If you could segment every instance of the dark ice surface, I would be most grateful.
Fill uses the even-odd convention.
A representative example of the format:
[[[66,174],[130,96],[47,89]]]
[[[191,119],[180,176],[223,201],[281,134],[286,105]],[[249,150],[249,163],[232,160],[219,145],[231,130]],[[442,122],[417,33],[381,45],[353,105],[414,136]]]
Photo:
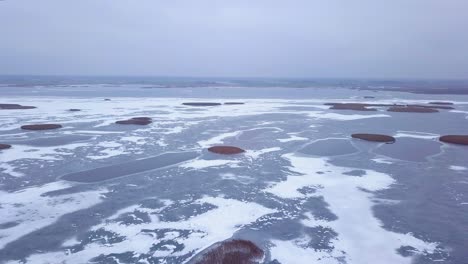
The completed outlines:
[[[307,145],[303,148],[298,151],[304,154],[310,155],[321,156],[333,156],[350,154],[354,153],[358,151],[348,139],[327,139],[323,140],[319,140],[315,142],[311,143]]]
[[[433,156],[440,153],[442,144],[437,141],[432,140],[409,138],[399,138],[396,143],[392,144],[383,144],[374,151],[378,154],[384,155],[392,158],[397,159],[408,161],[421,162],[426,161],[428,157]]]
[[[198,157],[198,152],[183,152],[181,153],[166,153],[153,157],[131,161],[94,169],[82,171],[65,175],[61,177],[61,179],[71,181],[86,183],[97,182],[130,175],[161,168],[177,164]]]

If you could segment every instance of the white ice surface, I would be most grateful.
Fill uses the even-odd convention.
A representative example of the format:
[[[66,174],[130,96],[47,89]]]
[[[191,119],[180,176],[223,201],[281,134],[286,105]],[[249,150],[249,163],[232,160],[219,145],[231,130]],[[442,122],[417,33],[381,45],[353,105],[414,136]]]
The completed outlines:
[[[180,164],[179,166],[184,168],[193,169],[200,169],[212,167],[229,166],[231,166],[239,164],[241,162],[238,160],[210,160],[196,159]]]
[[[327,119],[341,121],[350,121],[362,119],[375,118],[391,117],[390,115],[384,114],[370,114],[366,115],[358,114],[341,114],[337,113],[321,112],[314,112],[308,114],[309,117],[319,119]]]
[[[14,177],[20,177],[24,176],[24,174],[16,171],[16,167],[9,164],[10,163],[5,162],[1,162],[0,165],[0,172],[8,174]]]
[[[123,136],[125,137],[121,137],[120,140],[123,141],[131,142],[138,145],[142,145],[145,144],[147,138],[146,137],[138,136]]]
[[[9,162],[24,159],[52,160],[57,160],[61,159],[57,156],[68,155],[73,155],[74,150],[80,147],[85,147],[89,146],[89,143],[74,143],[60,146],[48,147],[34,147],[23,145],[15,145],[7,151],[0,152],[0,162]]]
[[[394,137],[398,138],[399,137],[406,137],[422,139],[435,139],[439,137],[441,135],[435,134],[422,132],[410,131],[398,131],[396,135],[395,133]]]
[[[377,163],[386,164],[393,164],[393,162],[388,159],[382,158],[375,158],[371,160],[375,162]]]
[[[458,166],[452,165],[449,167],[451,170],[458,171],[467,171],[468,169],[468,168],[463,166]]]
[[[288,138],[276,139],[279,141],[283,143],[287,142],[296,141],[302,141],[309,140],[308,138],[296,136],[294,135],[292,135]]]
[[[241,134],[243,132],[241,131],[236,131],[232,132],[224,133],[221,134],[206,140],[198,141],[198,143],[201,147],[206,148],[207,148],[214,145],[221,144],[224,142],[224,139],[232,137],[235,137]]]
[[[88,155],[87,158],[95,160],[105,159],[121,155],[128,153],[122,148],[113,148],[109,149],[105,149],[101,150],[96,154],[98,155]]]

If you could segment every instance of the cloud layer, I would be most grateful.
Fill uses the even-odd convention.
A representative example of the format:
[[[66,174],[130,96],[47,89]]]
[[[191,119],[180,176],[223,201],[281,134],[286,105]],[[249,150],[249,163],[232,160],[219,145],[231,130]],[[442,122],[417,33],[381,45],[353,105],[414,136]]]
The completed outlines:
[[[286,1],[268,0],[250,1],[246,0],[230,1],[202,0],[198,1],[122,0],[77,0],[73,1],[51,0],[8,0],[0,2],[0,74],[39,74],[130,75],[288,77],[425,78],[468,78],[468,15],[468,0],[402,0],[386,1],[364,0],[349,1],[341,0],[298,0]]]

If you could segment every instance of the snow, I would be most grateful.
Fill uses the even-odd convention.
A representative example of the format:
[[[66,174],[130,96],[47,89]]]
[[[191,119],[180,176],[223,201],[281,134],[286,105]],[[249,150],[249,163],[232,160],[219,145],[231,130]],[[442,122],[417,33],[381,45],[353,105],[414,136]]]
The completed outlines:
[[[235,131],[233,132],[223,133],[221,134],[206,140],[198,141],[198,145],[199,145],[204,148],[207,148],[213,146],[213,145],[222,144],[226,138],[235,137],[241,134],[243,132],[241,131]]]
[[[398,138],[399,137],[407,137],[421,139],[430,139],[430,140],[438,138],[441,135],[435,134],[422,132],[410,131],[398,131],[396,135],[395,133],[394,137]]]
[[[289,138],[277,139],[279,141],[283,143],[294,141],[302,141],[309,140],[308,138],[296,136],[295,135],[291,135]]]
[[[451,170],[458,171],[467,171],[468,169],[468,168],[463,166],[458,166],[452,165],[449,167]]]
[[[263,155],[267,153],[279,151],[282,149],[279,147],[271,147],[273,148],[268,148],[255,151],[254,150],[250,150],[246,151],[245,155],[250,158],[252,159],[256,159]]]
[[[108,222],[97,225],[92,229],[95,230],[102,228],[115,233],[126,238],[124,241],[112,244],[105,244],[93,243],[86,245],[84,249],[75,253],[63,252],[53,252],[33,255],[27,258],[28,263],[43,263],[47,261],[55,263],[80,264],[102,254],[117,254],[131,251],[136,255],[149,252],[154,242],[154,237],[141,231],[145,229],[153,230],[156,229],[171,229],[172,231],[165,234],[164,239],[171,239],[184,245],[183,251],[172,253],[167,251],[167,249],[159,250],[154,253],[157,256],[181,256],[190,253],[194,254],[215,243],[229,238],[244,225],[252,223],[262,216],[276,212],[275,210],[264,207],[255,203],[245,202],[232,199],[227,199],[220,197],[204,197],[194,202],[199,204],[208,203],[214,205],[216,208],[182,221],[174,222],[165,222],[158,219],[157,214],[163,208],[155,209],[151,209],[139,208],[139,210],[151,212],[151,223],[146,223],[131,225],[122,225],[116,222]],[[120,213],[132,212],[138,207],[132,206],[122,211],[109,219],[117,218]],[[177,230],[192,230],[188,237],[184,237],[179,235]]]
[[[3,221],[8,218],[8,222],[18,222],[19,224],[10,228],[0,229],[0,249],[10,242],[14,241],[25,235],[41,228],[52,224],[60,217],[66,214],[93,206],[101,201],[101,194],[106,190],[93,190],[56,196],[48,196],[42,195],[48,192],[60,190],[71,187],[70,184],[62,182],[55,182],[40,186],[36,186],[14,192],[8,192],[0,191],[0,213]]]
[[[194,159],[196,160],[189,161],[180,165],[179,166],[183,168],[190,169],[202,169],[212,167],[231,166],[236,166],[241,162],[238,160],[212,160]]]
[[[291,162],[291,170],[300,175],[290,175],[285,181],[274,184],[265,191],[286,199],[304,199],[310,196],[322,196],[332,212],[339,218],[329,222],[315,219],[309,215],[302,223],[309,227],[322,226],[331,228],[338,233],[338,238],[333,241],[334,249],[330,252],[301,248],[300,240],[286,241],[272,241],[277,246],[272,249],[272,256],[280,260],[290,260],[293,256],[299,254],[301,258],[295,259],[295,263],[310,263],[315,261],[319,263],[340,263],[339,258],[344,257],[348,263],[366,264],[375,263],[387,264],[400,263],[411,263],[412,259],[398,254],[396,250],[403,246],[411,246],[420,252],[433,252],[438,244],[425,242],[414,237],[410,234],[401,234],[388,231],[383,228],[381,222],[373,215],[372,208],[375,204],[372,192],[388,188],[395,182],[389,175],[366,169],[366,174],[361,177],[349,177],[343,174],[353,168],[338,167],[328,163],[327,159],[301,156],[293,154],[287,154],[283,157]],[[297,190],[306,186],[317,187],[317,192],[313,194],[302,194]],[[324,174],[316,174],[320,170]],[[369,252],[379,252],[379,254],[373,254]]]

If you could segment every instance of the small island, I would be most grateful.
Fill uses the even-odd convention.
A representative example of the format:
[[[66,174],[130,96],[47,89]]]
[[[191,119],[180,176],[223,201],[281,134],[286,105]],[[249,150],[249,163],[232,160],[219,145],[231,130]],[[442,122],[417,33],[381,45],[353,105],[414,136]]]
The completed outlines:
[[[217,106],[221,105],[221,103],[207,102],[186,102],[181,104],[184,104],[182,105],[189,106],[194,106],[198,107],[207,106]]]
[[[246,103],[243,102],[225,102],[224,105],[242,105]]]
[[[18,104],[0,104],[0,109],[5,110],[11,110],[28,109],[34,109],[38,107],[33,106],[25,106]]]
[[[151,123],[152,123],[152,119],[148,117],[135,117],[133,118],[129,118],[131,119],[117,121],[115,122],[116,124],[133,125],[147,125]]]
[[[237,147],[231,146],[215,146],[208,148],[209,149],[207,150],[213,153],[227,155],[238,154],[243,153],[246,151],[242,149]]]
[[[454,105],[454,103],[450,102],[438,101],[434,101],[436,102],[429,102],[429,104],[438,105]]]
[[[0,143],[0,150],[8,149],[11,148],[11,145],[7,144],[4,144]]]
[[[386,111],[393,112],[397,112],[416,113],[435,113],[439,112],[437,109],[424,107],[414,106],[407,106],[399,107],[401,106],[397,106],[395,107],[391,107]]]
[[[226,241],[219,243],[214,244],[199,256],[194,257],[189,263],[199,264],[214,263],[256,263],[264,257],[264,251],[252,242],[247,240],[233,240],[229,241]]]
[[[21,126],[21,129],[26,130],[50,130],[55,129],[62,128],[62,125],[56,124],[35,124],[31,125],[25,125]]]
[[[362,133],[358,133],[356,134],[352,134],[351,137],[354,138],[368,141],[377,142],[389,143],[393,143],[397,140],[394,137],[386,135],[380,134],[370,134]]]
[[[444,135],[446,136],[442,136],[438,139],[442,142],[453,144],[464,145],[468,145],[468,135]]]

